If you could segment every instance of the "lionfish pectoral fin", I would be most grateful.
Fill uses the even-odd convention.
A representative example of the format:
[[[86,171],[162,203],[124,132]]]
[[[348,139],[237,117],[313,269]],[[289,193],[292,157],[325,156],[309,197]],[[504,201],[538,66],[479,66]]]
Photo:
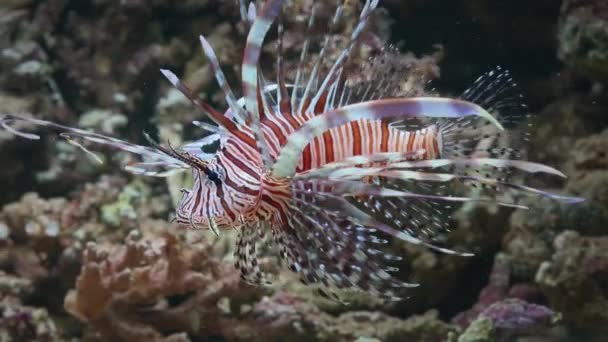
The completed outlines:
[[[555,194],[528,186],[503,179],[491,178],[491,174],[476,175],[472,176],[453,173],[420,171],[416,171],[405,169],[393,169],[390,165],[385,167],[369,168],[359,168],[355,167],[339,169],[327,175],[327,179],[362,180],[368,177],[379,177],[392,180],[409,182],[400,186],[399,190],[403,191],[407,189],[408,185],[416,182],[439,183],[457,182],[471,190],[475,188],[486,189],[499,194],[507,190],[511,190],[522,196],[539,196],[567,203],[573,203],[580,202],[580,198]],[[554,174],[560,174],[558,171],[543,165],[532,163],[529,165],[521,165],[527,162],[517,161],[516,165],[522,168],[528,167],[528,169],[532,168]],[[501,206],[506,206],[521,207],[518,203],[507,201],[493,200],[494,196],[490,196],[490,199],[481,198],[472,200],[485,201],[497,204]],[[453,197],[453,192],[447,196],[443,196],[435,194],[424,195],[431,199],[455,200],[460,197]],[[477,164],[482,165],[489,160],[483,160]],[[503,168],[508,165],[508,161],[504,161]],[[424,196],[420,194],[414,194],[420,197]],[[471,164],[476,164],[473,159]],[[468,164],[466,160],[462,162]]]
[[[381,237],[375,223],[370,220],[363,220],[352,212],[352,207],[344,197],[323,190],[323,187],[314,182],[298,181],[292,183],[292,200],[287,209],[289,221],[276,229],[276,241],[280,248],[280,255],[288,262],[290,270],[298,274],[302,283],[319,288],[320,292],[331,299],[343,302],[342,293],[349,290],[362,291],[374,297],[389,300],[398,300],[403,298],[402,293],[405,289],[418,287],[418,285],[400,280],[394,274],[398,269],[394,263],[403,259],[382,249],[389,242]],[[318,187],[313,191],[309,191],[310,187]]]
[[[82,144],[69,134],[67,133],[60,133],[59,136],[62,137],[70,144],[77,147],[93,160],[99,164],[103,164],[103,160],[96,154],[93,152],[89,150]]]
[[[367,213],[357,208],[353,205],[350,204],[344,208],[347,209],[350,216],[356,219],[360,223],[378,230],[387,235],[415,245],[419,245],[441,253],[468,257],[475,255],[468,252],[459,252],[451,249],[440,247],[432,243],[420,239],[406,232],[396,229],[373,218]]]
[[[136,174],[151,176],[165,176],[175,172],[188,169],[188,165],[154,148],[130,143],[125,141],[104,135],[84,130],[30,117],[11,115],[6,115],[0,119],[1,126],[9,132],[21,137],[29,139],[37,140],[41,138],[35,134],[22,132],[9,125],[12,123],[21,123],[46,128],[52,131],[56,131],[59,136],[65,139],[71,144],[82,150],[91,158],[98,162],[102,162],[100,158],[84,146],[84,142],[108,146],[140,156],[144,161],[133,165],[124,167],[126,170]]]
[[[294,183],[311,182],[335,196],[345,197],[360,210],[385,224],[398,229],[389,233],[396,236],[398,231],[407,234],[398,236],[409,241],[413,238],[426,243],[439,242],[446,237],[453,225],[451,218],[455,211],[467,203],[488,204],[519,209],[528,209],[544,198],[565,203],[581,202],[580,198],[556,194],[520,184],[512,180],[491,177],[492,173],[478,174],[474,176],[460,174],[456,171],[464,166],[471,167],[482,167],[516,176],[518,171],[523,176],[536,173],[563,176],[561,172],[546,165],[518,160],[507,160],[487,158],[471,159],[407,160],[400,160],[400,154],[387,153],[372,157],[357,156],[348,158],[343,162],[298,174],[293,179]],[[383,161],[384,165],[375,167],[365,167],[360,165],[369,165],[371,160]],[[429,247],[436,250],[446,252],[440,248]],[[297,189],[302,194],[307,193]]]

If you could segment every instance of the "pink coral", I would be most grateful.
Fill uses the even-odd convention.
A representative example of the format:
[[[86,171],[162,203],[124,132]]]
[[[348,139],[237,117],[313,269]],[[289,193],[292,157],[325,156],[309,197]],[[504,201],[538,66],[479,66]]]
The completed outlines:
[[[65,307],[68,312],[89,324],[105,338],[138,341],[152,338],[159,341],[172,331],[182,331],[197,335],[208,335],[222,332],[222,323],[218,302],[223,296],[236,300],[250,296],[253,292],[241,287],[238,275],[230,265],[221,262],[209,253],[209,246],[205,244],[194,246],[185,244],[172,234],[165,234],[159,237],[142,238],[139,233],[133,232],[127,237],[124,246],[101,246],[90,242],[84,254],[83,267],[75,288],[68,293],[65,299]]]
[[[555,253],[551,260],[543,263],[537,272],[536,279],[545,295],[548,299],[551,307],[563,313],[565,321],[581,328],[600,329],[606,331],[608,320],[608,295],[605,290],[608,283],[608,237],[584,237],[573,231],[565,231],[554,240]]]

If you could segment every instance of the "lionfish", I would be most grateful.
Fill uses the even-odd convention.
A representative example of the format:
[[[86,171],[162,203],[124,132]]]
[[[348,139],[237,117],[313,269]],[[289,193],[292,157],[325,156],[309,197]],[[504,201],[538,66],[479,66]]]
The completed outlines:
[[[281,19],[283,0],[268,0],[259,9],[240,0],[241,17],[250,25],[242,63],[242,98],[237,99],[227,82],[214,51],[202,35],[199,40],[229,107],[223,114],[200,98],[171,71],[162,69],[162,74],[215,124],[193,122],[211,133],[204,138],[177,148],[161,145],[145,135],[151,146],[137,145],[107,136],[30,117],[4,115],[0,121],[4,129],[24,138],[39,139],[38,135],[21,131],[9,124],[18,122],[45,127],[83,148],[79,141],[103,144],[138,155],[142,160],[125,168],[132,173],[149,176],[166,176],[176,171],[191,170],[193,177],[192,189],[184,189],[176,210],[176,222],[194,229],[209,229],[216,233],[223,229],[235,229],[240,232],[234,257],[242,279],[253,284],[265,284],[269,279],[259,262],[264,244],[273,243],[282,259],[304,284],[315,286],[325,294],[334,294],[345,289],[358,290],[382,298],[400,299],[400,293],[418,285],[397,279],[393,264],[402,258],[382,250],[388,239],[400,240],[447,254],[470,255],[443,247],[442,238],[449,229],[450,213],[464,203],[481,202],[510,207],[524,207],[520,198],[536,197],[571,203],[581,199],[551,193],[527,186],[516,180],[527,174],[541,173],[566,177],[561,172],[546,165],[521,160],[519,149],[512,147],[526,137],[511,133],[527,115],[527,109],[514,81],[506,70],[498,68],[483,75],[459,98],[394,96],[407,71],[390,69],[381,59],[391,59],[392,49],[383,49],[370,79],[354,81],[347,65],[379,0],[366,0],[345,47],[322,73],[321,65],[328,62],[326,37],[313,60],[309,53],[310,35],[317,13],[313,6],[295,77],[288,83],[282,55],[283,25]],[[263,42],[276,19],[277,23],[277,41],[276,82],[268,82],[263,76],[259,64]],[[339,4],[330,22],[339,20],[344,8]],[[215,154],[203,153],[203,148],[220,143]],[[466,194],[456,197],[455,190]]]

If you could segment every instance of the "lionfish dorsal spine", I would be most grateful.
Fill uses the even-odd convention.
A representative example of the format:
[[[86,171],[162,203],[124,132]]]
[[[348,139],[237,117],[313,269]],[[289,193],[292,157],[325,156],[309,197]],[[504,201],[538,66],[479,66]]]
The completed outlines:
[[[301,49],[300,56],[296,72],[292,90],[291,101],[291,106],[292,110],[298,107],[298,94],[300,90],[302,79],[302,75],[305,62],[308,56],[308,52],[310,44],[310,40],[312,29],[314,26],[318,10],[317,4],[314,4],[311,11],[307,24],[305,38],[303,45]]]
[[[264,137],[260,119],[260,113],[258,105],[258,93],[261,92],[258,71],[258,63],[261,52],[262,45],[266,35],[275,19],[280,13],[283,1],[281,0],[269,0],[264,5],[260,12],[257,14],[248,34],[244,51],[242,67],[242,83],[243,95],[245,99],[245,106],[251,117],[250,127],[256,139],[256,145],[261,155],[262,161],[266,170],[270,169],[272,165],[272,161],[270,155],[270,151]]]
[[[325,37],[322,44],[321,49],[311,71],[303,93],[300,99],[298,104],[297,113],[302,113],[310,115],[315,111],[311,110],[305,110],[305,106],[310,102],[310,94],[313,88],[318,80],[318,75],[320,67],[326,52],[328,43],[329,41],[329,37]]]
[[[198,108],[204,112],[215,124],[221,127],[244,143],[250,146],[257,146],[256,140],[247,133],[241,130],[238,124],[228,117],[216,110],[210,105],[197,96],[193,90],[188,87],[171,71],[167,69],[161,69],[161,72],[173,86],[177,89]]]
[[[277,83],[276,96],[278,107],[279,112],[282,113],[292,114],[292,109],[288,91],[285,79],[285,65],[283,59],[283,47],[284,31],[283,14],[281,13],[278,18],[277,29],[277,53],[276,62],[277,74],[276,81]]]
[[[334,62],[318,89],[316,94],[312,99],[305,112],[312,112],[320,98],[321,98],[329,85],[336,81],[338,75],[348,58],[354,47],[360,39],[365,28],[369,17],[373,12],[377,5],[378,1],[373,1],[367,0],[361,13],[360,18],[351,35],[350,40],[346,47],[341,52]],[[334,21],[341,14],[341,8],[339,5],[334,16]]]
[[[245,125],[247,122],[248,116],[246,111],[242,107],[238,105],[237,101],[222,71],[216,55],[212,47],[203,35],[200,35],[199,39],[203,50],[211,66],[218,84],[225,96],[225,99],[235,118],[240,125]]]

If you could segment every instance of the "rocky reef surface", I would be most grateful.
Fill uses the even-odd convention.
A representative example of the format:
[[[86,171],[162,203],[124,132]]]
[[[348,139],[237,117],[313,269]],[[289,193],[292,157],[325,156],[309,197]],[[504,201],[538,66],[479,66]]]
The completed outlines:
[[[280,279],[274,287],[254,287],[241,282],[233,266],[234,232],[226,232],[219,238],[205,232],[188,232],[169,221],[183,178],[164,179],[135,178],[120,168],[131,156],[102,149],[96,155],[105,162],[99,165],[74,146],[46,134],[41,141],[25,141],[0,130],[0,341],[58,341],[62,340],[111,341],[283,341],[600,341],[608,332],[608,28],[608,5],[604,0],[520,1],[385,0],[356,59],[364,60],[383,44],[392,43],[402,52],[396,58],[411,71],[402,83],[406,93],[424,93],[425,79],[433,80],[436,91],[457,94],[478,75],[497,64],[510,68],[524,90],[533,113],[532,136],[527,152],[531,159],[565,170],[567,181],[548,180],[551,188],[587,198],[586,202],[568,207],[548,202],[531,210],[498,210],[486,207],[470,207],[457,214],[457,228],[446,238],[452,248],[476,252],[472,259],[443,255],[401,243],[390,244],[393,252],[403,256],[398,277],[423,284],[404,302],[386,303],[354,293],[346,306],[320,298],[279,269]],[[9,0],[0,2],[0,113],[23,113],[143,143],[142,130],[176,144],[202,136],[189,122],[203,118],[157,71],[165,66],[183,75],[184,81],[219,109],[226,106],[198,44],[197,35],[204,33],[214,48],[231,83],[237,84],[246,32],[235,1],[102,0],[88,1],[48,0]],[[285,47],[287,65],[297,62],[303,30],[313,0],[287,1]],[[353,27],[360,2],[347,0],[344,23],[330,34],[329,54],[336,53]],[[261,64],[270,70],[274,64],[270,59]],[[275,46],[270,43],[264,52],[272,53]]]

